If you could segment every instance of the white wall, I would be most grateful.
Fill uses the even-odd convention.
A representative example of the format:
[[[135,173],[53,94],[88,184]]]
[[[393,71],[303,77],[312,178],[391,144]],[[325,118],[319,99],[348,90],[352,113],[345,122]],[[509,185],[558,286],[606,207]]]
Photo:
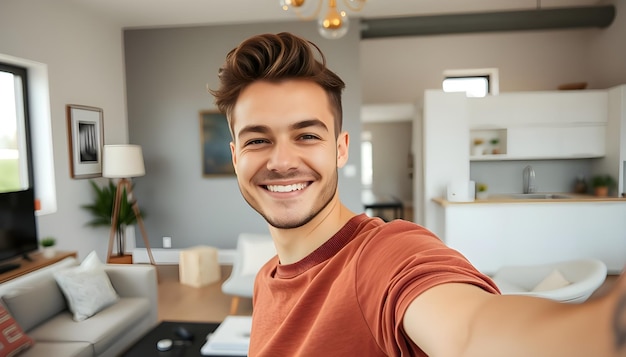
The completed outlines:
[[[126,110],[121,32],[118,26],[101,17],[86,13],[63,2],[54,2],[47,0],[3,0],[0,6],[0,53],[10,56],[46,64],[48,68],[50,96],[50,107],[58,212],[38,217],[39,237],[51,235],[57,238],[59,250],[77,250],[80,258],[96,248],[101,259],[105,257],[109,230],[89,228],[84,225],[90,217],[79,207],[90,202],[91,193],[88,181],[71,179],[69,173],[69,155],[65,109],[65,104],[81,104],[102,108],[104,113],[104,137],[106,143],[125,143],[127,138]]]

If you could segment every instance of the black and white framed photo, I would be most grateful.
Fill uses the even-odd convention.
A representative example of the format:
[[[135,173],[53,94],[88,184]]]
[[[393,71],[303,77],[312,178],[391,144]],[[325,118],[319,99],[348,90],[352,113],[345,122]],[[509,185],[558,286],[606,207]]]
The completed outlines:
[[[70,155],[70,174],[72,178],[78,179],[98,177],[102,176],[103,130],[103,110],[99,108],[87,106],[70,104],[66,106],[68,126],[69,149]]]

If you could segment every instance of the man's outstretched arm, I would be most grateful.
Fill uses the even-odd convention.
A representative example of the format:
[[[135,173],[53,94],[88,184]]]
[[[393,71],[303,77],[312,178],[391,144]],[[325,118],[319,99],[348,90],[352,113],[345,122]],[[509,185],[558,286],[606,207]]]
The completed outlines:
[[[408,336],[431,357],[530,357],[576,357],[626,356],[626,280],[622,276],[613,290],[607,295],[579,304],[560,303],[552,300],[523,296],[490,294],[477,287],[466,284],[445,284],[434,287],[423,293],[410,304],[404,316],[403,325]]]

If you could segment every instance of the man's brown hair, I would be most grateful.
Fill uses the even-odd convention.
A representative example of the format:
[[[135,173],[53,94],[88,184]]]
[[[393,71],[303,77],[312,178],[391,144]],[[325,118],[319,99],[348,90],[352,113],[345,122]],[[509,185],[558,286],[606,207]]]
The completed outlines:
[[[275,82],[291,79],[298,79],[309,80],[319,85],[326,91],[332,111],[334,115],[335,134],[338,135],[342,127],[342,110],[341,93],[345,86],[340,77],[326,67],[326,58],[316,44],[290,33],[283,32],[276,34],[263,34],[249,38],[228,53],[224,65],[219,69],[220,89],[209,91],[215,98],[215,102],[219,110],[226,115],[233,135],[233,109],[242,90],[254,82],[261,80]]]

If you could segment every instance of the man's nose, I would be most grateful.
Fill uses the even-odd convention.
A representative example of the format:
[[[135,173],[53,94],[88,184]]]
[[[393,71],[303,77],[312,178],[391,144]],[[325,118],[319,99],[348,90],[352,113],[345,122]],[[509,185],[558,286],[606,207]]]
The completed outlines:
[[[273,148],[269,159],[267,165],[268,170],[277,171],[281,172],[286,171],[297,168],[299,160],[298,156],[297,149],[291,145],[283,143],[275,143]]]

